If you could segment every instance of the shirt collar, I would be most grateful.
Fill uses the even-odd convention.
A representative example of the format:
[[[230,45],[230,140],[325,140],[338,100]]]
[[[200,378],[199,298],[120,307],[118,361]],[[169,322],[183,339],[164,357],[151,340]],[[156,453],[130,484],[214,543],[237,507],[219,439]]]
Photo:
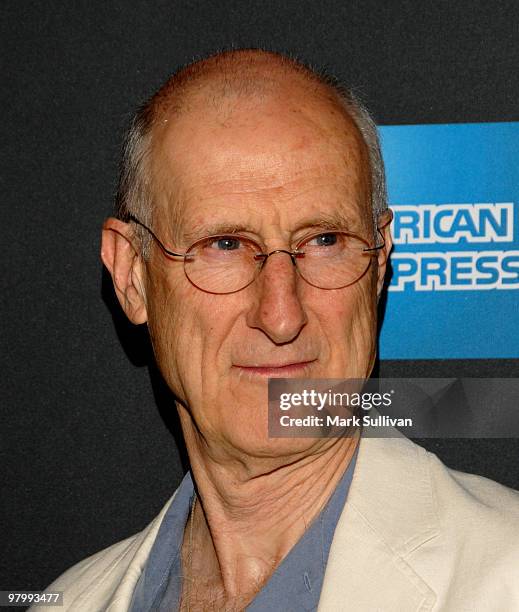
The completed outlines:
[[[319,600],[329,553],[335,529],[345,503],[355,468],[357,449],[345,472],[325,507],[277,568],[268,581],[247,608],[248,612],[261,612],[275,609],[294,610],[315,610]],[[189,471],[182,481],[173,502],[167,510],[145,566],[134,591],[130,612],[148,612],[152,610],[178,609],[181,590],[181,552],[184,530],[194,496],[194,485]]]

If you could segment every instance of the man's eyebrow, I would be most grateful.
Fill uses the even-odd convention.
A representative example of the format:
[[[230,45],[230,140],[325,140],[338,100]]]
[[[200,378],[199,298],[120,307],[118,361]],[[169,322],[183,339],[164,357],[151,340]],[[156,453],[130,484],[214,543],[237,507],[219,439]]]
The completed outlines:
[[[204,237],[218,235],[242,233],[255,233],[251,227],[242,223],[222,222],[217,222],[200,225],[191,229],[180,230],[180,238],[184,244],[191,244]],[[294,233],[304,229],[316,229],[352,231],[357,224],[353,224],[353,218],[345,214],[341,211],[335,211],[332,213],[326,213],[322,212],[315,216],[304,219],[291,228],[291,232]]]
[[[187,243],[191,243],[208,236],[239,233],[244,232],[250,232],[251,230],[242,224],[223,222],[217,223],[204,224],[191,229],[187,229],[180,232],[182,240]]]
[[[329,213],[321,212],[316,216],[303,220],[294,227],[291,231],[296,232],[302,229],[312,228],[321,229],[333,229],[346,231],[349,230],[353,230],[357,224],[354,223],[353,218],[341,211],[336,211]]]

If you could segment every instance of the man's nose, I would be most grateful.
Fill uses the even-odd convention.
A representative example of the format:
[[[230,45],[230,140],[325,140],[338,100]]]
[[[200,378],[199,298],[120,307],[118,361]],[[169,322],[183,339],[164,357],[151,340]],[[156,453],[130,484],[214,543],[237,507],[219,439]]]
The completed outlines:
[[[260,329],[276,344],[282,344],[292,341],[299,333],[308,320],[298,293],[298,273],[289,253],[282,251],[276,251],[269,256],[253,286],[256,293],[256,299],[247,316],[247,323],[250,327]]]

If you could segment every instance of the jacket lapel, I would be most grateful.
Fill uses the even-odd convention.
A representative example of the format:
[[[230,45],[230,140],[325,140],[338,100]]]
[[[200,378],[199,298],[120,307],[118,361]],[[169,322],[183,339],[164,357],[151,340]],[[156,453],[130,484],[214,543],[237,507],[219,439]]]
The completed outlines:
[[[319,612],[351,611],[356,612],[428,612],[433,608],[436,598],[435,593],[415,571],[406,557],[440,532],[435,512],[425,450],[406,439],[370,439],[362,438],[353,479],[346,504],[336,528],[329,557],[319,604]],[[117,589],[104,611],[109,612],[127,612],[132,600],[133,591],[148,557],[164,515],[172,500],[170,499],[157,517],[137,539],[131,553],[132,559]]]
[[[408,558],[411,553],[440,532],[435,513],[430,479],[428,474],[426,453],[422,448],[405,439],[362,439],[360,444],[356,468],[345,508],[337,525],[329,557],[319,605],[319,612],[351,611],[358,612],[425,612],[431,610],[436,600],[436,594],[415,571]]]
[[[158,533],[160,526],[165,515],[176,494],[176,490],[174,495],[169,499],[159,514],[152,522],[136,539],[131,552],[132,558],[116,590],[103,612],[128,612],[132,601],[134,590],[149,556],[150,552]]]

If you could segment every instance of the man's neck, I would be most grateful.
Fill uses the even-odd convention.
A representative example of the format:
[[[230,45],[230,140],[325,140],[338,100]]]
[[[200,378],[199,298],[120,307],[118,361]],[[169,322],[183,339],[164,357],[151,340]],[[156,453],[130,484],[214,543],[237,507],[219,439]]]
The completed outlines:
[[[208,589],[214,598],[216,593],[228,602],[234,598],[249,600],[261,589],[279,564],[322,510],[331,496],[353,457],[358,441],[358,437],[325,440],[318,452],[305,455],[264,472],[256,466],[239,466],[234,462],[214,462],[193,437],[188,435],[186,440],[199,501],[185,534],[183,549],[184,572],[197,577],[199,595],[206,576]]]

